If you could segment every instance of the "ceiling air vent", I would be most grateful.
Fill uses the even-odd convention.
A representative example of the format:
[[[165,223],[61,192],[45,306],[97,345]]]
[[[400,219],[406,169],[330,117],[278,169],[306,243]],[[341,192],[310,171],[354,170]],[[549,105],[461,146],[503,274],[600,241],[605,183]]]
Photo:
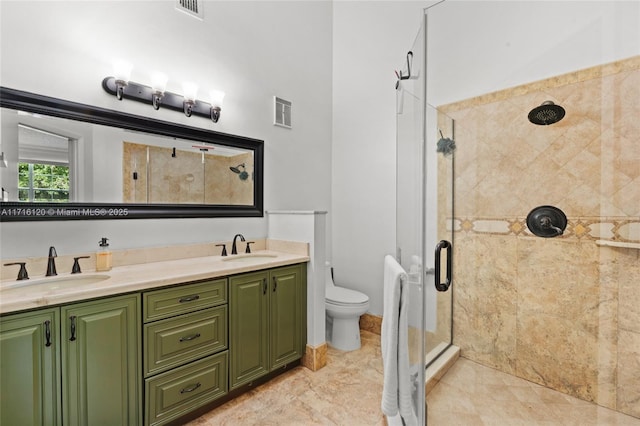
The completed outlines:
[[[292,102],[276,97],[274,97],[274,125],[280,126],[282,127],[291,128]]]
[[[205,19],[204,18],[202,0],[176,0],[176,9],[177,9],[201,20]]]

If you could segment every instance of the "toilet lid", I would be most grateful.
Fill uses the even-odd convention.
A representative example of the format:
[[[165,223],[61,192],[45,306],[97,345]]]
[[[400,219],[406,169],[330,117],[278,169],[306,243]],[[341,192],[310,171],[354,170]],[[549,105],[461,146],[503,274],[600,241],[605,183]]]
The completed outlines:
[[[360,292],[340,287],[335,286],[331,287],[326,287],[326,300],[336,303],[340,303],[359,304],[368,302],[369,298],[364,294]]]

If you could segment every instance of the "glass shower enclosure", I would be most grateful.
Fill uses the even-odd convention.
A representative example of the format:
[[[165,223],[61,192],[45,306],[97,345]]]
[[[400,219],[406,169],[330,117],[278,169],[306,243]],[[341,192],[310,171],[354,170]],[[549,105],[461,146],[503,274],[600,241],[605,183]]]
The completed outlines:
[[[524,1],[444,1],[427,8],[423,22],[397,85],[397,258],[421,291],[410,314],[416,337],[411,358],[425,366],[453,343],[468,360],[640,419],[638,365],[640,358],[640,289],[640,143],[640,2],[559,1],[555,2]],[[543,237],[534,232],[528,217],[542,206],[564,212],[567,225]],[[547,122],[531,115],[550,105],[548,114],[562,110],[561,116]]]

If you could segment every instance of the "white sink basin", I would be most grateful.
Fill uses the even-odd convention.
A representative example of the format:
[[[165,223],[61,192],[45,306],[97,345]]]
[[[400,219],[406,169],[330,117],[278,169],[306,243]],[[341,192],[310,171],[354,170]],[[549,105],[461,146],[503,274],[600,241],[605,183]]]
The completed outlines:
[[[250,253],[248,254],[231,255],[221,260],[227,262],[233,262],[248,263],[268,260],[272,260],[278,256],[274,254],[256,253]]]
[[[105,274],[80,274],[76,275],[70,275],[49,277],[16,281],[8,283],[2,284],[1,289],[3,291],[28,287],[33,287],[37,286],[39,290],[54,290],[66,287],[77,287],[79,286],[95,284],[110,278],[110,276]]]

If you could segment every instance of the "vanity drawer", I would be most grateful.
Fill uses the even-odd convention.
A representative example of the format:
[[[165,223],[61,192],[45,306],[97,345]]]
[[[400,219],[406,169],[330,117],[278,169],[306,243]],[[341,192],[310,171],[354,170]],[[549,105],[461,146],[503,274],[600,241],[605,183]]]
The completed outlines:
[[[214,280],[143,293],[143,322],[149,322],[205,308],[216,306],[227,303],[227,278]]]
[[[210,354],[226,349],[228,345],[227,326],[227,305],[216,307],[159,321],[144,325],[143,334],[145,352],[144,359],[144,373],[145,377],[173,368]]]
[[[157,425],[166,423],[181,416],[226,394],[228,389],[227,384],[227,351],[226,351],[145,380],[145,393],[146,397],[145,412],[145,425]]]

